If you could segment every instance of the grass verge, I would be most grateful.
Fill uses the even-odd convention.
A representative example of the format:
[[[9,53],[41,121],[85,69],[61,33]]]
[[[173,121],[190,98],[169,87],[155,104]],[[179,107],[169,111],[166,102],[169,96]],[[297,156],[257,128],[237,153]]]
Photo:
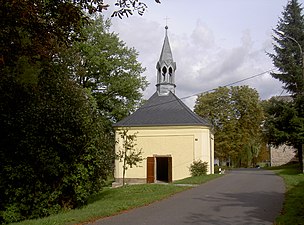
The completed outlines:
[[[76,209],[50,216],[45,218],[32,220],[28,220],[17,223],[14,225],[56,225],[79,224],[91,221],[94,221],[100,218],[111,216],[130,209],[150,204],[151,203],[168,197],[174,194],[190,188],[189,186],[178,186],[173,184],[200,184],[219,177],[221,175],[209,175],[207,176],[187,178],[167,185],[159,184],[152,184],[130,185],[123,187],[113,189],[111,188],[106,188],[98,194],[92,196],[87,205],[79,209]]]
[[[211,174],[213,175],[203,176],[189,177],[181,180],[175,181],[174,184],[193,184],[191,185],[201,184],[211,180],[219,177],[223,175],[217,174]]]
[[[273,170],[284,179],[286,187],[285,202],[284,200],[283,209],[281,215],[276,218],[275,223],[277,225],[293,225],[295,224],[300,225],[304,225],[304,203],[303,205],[304,199],[304,175],[300,173],[298,164],[291,165],[286,165],[279,167],[273,167],[268,169]]]

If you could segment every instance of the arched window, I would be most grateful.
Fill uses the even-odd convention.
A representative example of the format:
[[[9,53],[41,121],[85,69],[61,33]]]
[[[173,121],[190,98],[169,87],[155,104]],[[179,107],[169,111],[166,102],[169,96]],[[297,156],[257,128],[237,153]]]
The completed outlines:
[[[171,83],[174,81],[172,79],[173,71],[172,67],[169,67],[169,82]]]
[[[165,65],[162,69],[162,72],[163,82],[167,80],[166,79],[167,69]]]

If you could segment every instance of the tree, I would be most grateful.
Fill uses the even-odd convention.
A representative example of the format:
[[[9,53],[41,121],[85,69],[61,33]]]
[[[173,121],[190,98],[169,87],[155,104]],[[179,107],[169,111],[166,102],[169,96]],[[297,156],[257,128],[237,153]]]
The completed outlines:
[[[83,41],[74,43],[72,47],[68,49],[62,54],[63,60],[67,67],[69,76],[84,88],[90,88],[98,104],[99,109],[102,115],[113,122],[120,120],[128,115],[140,104],[142,96],[142,92],[148,84],[145,77],[140,74],[145,70],[137,60],[138,53],[132,48],[128,48],[124,42],[120,40],[116,34],[109,32],[110,23],[107,19],[105,22],[101,16],[97,16],[87,25],[82,29],[82,35],[86,38]]]
[[[289,115],[292,117],[298,117],[293,119],[294,127],[300,134],[304,134],[304,127],[303,123],[304,111],[303,105],[304,99],[304,59],[303,48],[300,46],[304,46],[304,20],[301,6],[297,0],[291,0],[284,9],[282,16],[279,20],[276,29],[274,29],[276,36],[272,36],[275,42],[274,46],[274,53],[270,53],[268,54],[273,61],[274,66],[278,69],[277,73],[273,72],[272,75],[275,78],[280,80],[284,84],[284,88],[292,95],[293,99],[292,103],[285,104],[284,109],[285,109],[284,114],[296,111],[296,114]],[[282,133],[287,132],[286,129],[277,127],[277,129],[281,129],[281,132],[277,132],[279,141],[274,141],[293,145],[298,151],[298,152],[301,169],[304,173],[303,166],[303,145],[301,143],[303,135],[295,139],[295,135],[291,140],[291,136],[287,134],[283,135]],[[281,116],[275,120],[280,124],[287,122],[276,120],[280,118],[283,119]],[[290,132],[295,133],[295,130],[288,130]],[[292,107],[287,110],[286,107]],[[275,116],[279,114],[272,114]],[[275,122],[273,119],[271,123]]]
[[[0,154],[2,161],[0,165],[0,222],[13,222],[28,218],[34,218],[51,214],[56,212],[63,208],[73,208],[84,204],[90,194],[100,189],[105,178],[111,169],[111,164],[113,157],[113,146],[109,146],[108,135],[103,128],[104,120],[99,116],[95,102],[90,93],[79,87],[64,74],[64,67],[56,61],[58,54],[62,47],[67,46],[80,38],[80,28],[85,22],[85,17],[78,5],[65,1],[17,1],[0,1],[0,11],[2,18],[0,22],[0,72],[1,76],[0,85],[0,125],[1,129],[0,142]]]
[[[5,93],[12,91],[15,95],[23,94],[16,102],[22,104],[10,105],[11,100],[7,99],[4,103],[7,107],[1,111],[1,120],[0,124],[2,133],[0,139],[1,147],[0,182],[0,197],[1,201],[0,216],[1,222],[14,222],[28,218],[35,218],[48,215],[57,212],[62,208],[68,209],[78,207],[86,203],[89,196],[99,190],[112,169],[113,155],[113,147],[104,128],[105,120],[99,115],[96,102],[89,92],[79,87],[72,81],[60,74],[61,69],[55,64],[48,71],[44,70],[44,78],[32,89],[23,93],[14,91],[15,86],[9,86],[5,83],[0,83],[1,90]]]
[[[39,0],[26,1],[22,0],[0,0],[0,72],[1,76],[0,85],[0,154],[1,158],[0,171],[0,223],[16,222],[28,218],[35,218],[55,213],[64,208],[74,208],[85,204],[90,194],[100,190],[104,180],[111,171],[114,158],[113,145],[108,130],[109,121],[102,116],[91,91],[81,87],[69,78],[67,69],[61,60],[60,53],[85,38],[81,29],[90,21],[84,11],[94,12],[101,11],[105,8],[102,0],[77,0],[71,1],[59,0],[55,1]],[[134,8],[139,1],[120,0],[116,2],[133,3],[128,7]]]
[[[288,3],[276,27],[274,30],[275,34],[273,37],[275,44],[273,45],[275,53],[267,53],[273,61],[274,66],[280,71],[277,73],[272,71],[271,75],[275,78],[280,80],[284,84],[284,88],[293,95],[296,95],[302,92],[304,87],[302,53],[297,42],[302,46],[304,46],[304,18],[303,18],[301,5],[299,4],[297,0],[292,0],[288,2]],[[293,41],[291,38],[295,39],[297,41]]]
[[[147,5],[143,2],[136,0],[117,0],[115,4],[119,9],[113,12],[112,17],[117,16],[121,19],[124,15],[125,16],[133,15],[134,11],[137,12],[138,12],[139,15],[143,15],[147,7]],[[156,3],[160,3],[160,0],[155,0]]]
[[[299,150],[300,146],[304,141],[304,135],[303,131],[304,123],[304,118],[299,116],[297,109],[294,105],[292,98],[282,97],[273,97],[267,101],[263,102],[263,107],[265,112],[266,118],[264,126],[265,130],[264,131],[266,135],[268,143],[272,145],[277,146],[284,144],[291,146]],[[300,152],[298,152],[299,159],[301,157]],[[300,159],[300,164],[302,161]]]
[[[56,57],[56,54],[62,45],[68,45],[74,41],[81,39],[80,31],[83,25],[87,23],[87,17],[83,11],[87,11],[91,13],[101,12],[109,6],[102,0],[80,0],[68,1],[60,0],[56,1],[34,0],[30,1],[18,0],[14,1],[0,0],[0,13],[1,17],[0,24],[0,50],[0,72],[5,67],[11,67],[16,65],[21,59],[26,60],[29,65],[36,66],[38,62]],[[118,9],[113,15],[124,16],[136,11],[141,15],[147,6],[143,3],[136,0],[117,0],[115,4]],[[23,71],[19,71],[19,75],[24,74]],[[23,81],[23,76],[19,78]]]
[[[198,115],[209,118],[214,126],[215,138],[215,156],[223,161],[232,161],[236,165],[240,166],[242,165],[249,166],[254,163],[254,159],[257,157],[258,151],[256,148],[258,148],[260,143],[261,130],[260,126],[263,119],[262,109],[259,102],[259,97],[257,92],[247,86],[243,86],[239,87],[220,87],[211,93],[203,94],[198,97],[194,110]]]
[[[128,130],[124,129],[119,133],[121,136],[123,141],[122,146],[116,154],[116,157],[121,161],[119,162],[123,162],[123,179],[122,181],[124,187],[125,183],[125,177],[126,171],[128,168],[132,168],[133,166],[137,166],[137,168],[142,161],[143,161],[142,155],[142,151],[141,149],[139,150],[135,148],[136,144],[136,134],[128,134]]]
[[[231,141],[234,137],[233,129],[236,127],[232,108],[230,97],[230,92],[228,88],[220,87],[215,91],[211,93],[201,95],[197,98],[194,110],[197,114],[203,117],[209,118],[214,128],[215,134],[215,156],[220,159],[227,160],[229,156],[234,154],[234,149]]]

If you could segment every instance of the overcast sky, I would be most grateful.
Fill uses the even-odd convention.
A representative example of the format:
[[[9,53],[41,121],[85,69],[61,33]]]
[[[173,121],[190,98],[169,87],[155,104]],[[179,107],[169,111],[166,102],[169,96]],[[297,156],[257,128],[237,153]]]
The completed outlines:
[[[156,91],[156,71],[155,67],[160,55],[165,33],[166,17],[168,28],[168,35],[174,59],[177,65],[176,76],[176,95],[180,98],[187,97],[265,72],[273,68],[271,59],[265,54],[272,51],[272,29],[276,27],[288,0],[162,0],[160,5],[151,0],[143,0],[149,7],[143,16],[133,16],[123,19],[113,18],[111,30],[118,34],[121,39],[126,42],[129,47],[134,47],[139,53],[138,59],[146,69],[145,75],[150,83],[143,96],[147,99]],[[261,99],[267,99],[275,95],[280,95],[283,89],[281,83],[271,77],[269,73],[265,74],[236,85],[248,85],[258,91]],[[191,97],[183,100],[189,107],[193,109],[196,97]],[[303,4],[304,0],[298,0]]]

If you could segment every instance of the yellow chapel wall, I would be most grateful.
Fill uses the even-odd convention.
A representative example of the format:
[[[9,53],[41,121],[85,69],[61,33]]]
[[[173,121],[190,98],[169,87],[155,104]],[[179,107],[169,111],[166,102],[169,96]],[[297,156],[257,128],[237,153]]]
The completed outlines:
[[[172,180],[179,180],[191,176],[189,168],[193,161],[200,160],[204,162],[208,162],[208,174],[213,173],[213,147],[212,136],[209,127],[197,126],[171,126],[165,127],[137,127],[127,128],[129,134],[136,134],[136,148],[142,150],[142,155],[144,159],[139,165],[140,167],[127,168],[125,179],[141,180],[141,182],[145,182],[147,174],[147,165],[146,158],[156,156],[172,156]],[[115,164],[115,178],[121,179],[123,171],[122,168],[123,163],[116,159]],[[119,133],[122,128],[116,128],[116,153],[122,146],[122,141],[121,136]]]

